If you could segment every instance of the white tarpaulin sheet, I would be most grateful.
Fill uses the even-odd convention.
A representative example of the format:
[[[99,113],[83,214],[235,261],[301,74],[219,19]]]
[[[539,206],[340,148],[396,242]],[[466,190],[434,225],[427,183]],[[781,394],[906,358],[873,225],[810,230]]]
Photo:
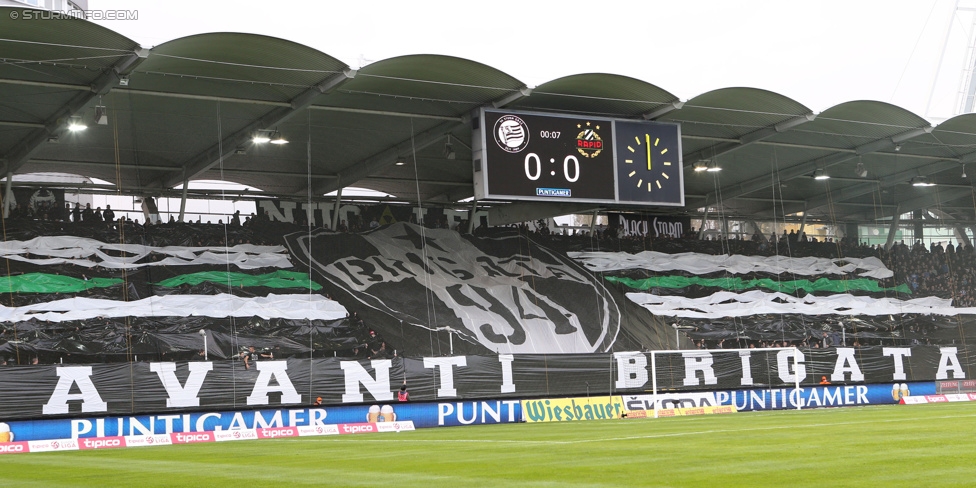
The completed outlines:
[[[147,266],[220,265],[234,265],[242,269],[253,269],[269,267],[289,269],[292,265],[283,246],[262,246],[243,244],[230,247],[186,247],[176,246],[156,247],[133,244],[110,244],[87,238],[64,236],[46,236],[23,241],[12,241],[0,242],[0,257],[40,265],[72,264],[89,268],[98,266],[113,269],[129,269]],[[155,261],[138,264],[136,263],[153,253],[167,256]]]
[[[626,293],[629,299],[656,315],[692,318],[707,318],[740,317],[761,314],[794,314],[817,315],[832,314],[852,316],[857,314],[870,316],[909,313],[953,316],[963,314],[976,314],[976,308],[953,308],[949,299],[930,297],[902,300],[891,298],[875,298],[845,294],[822,296],[809,295],[800,298],[778,292],[767,292],[757,290],[740,293],[720,292],[701,298],[688,298],[680,296],[662,296],[645,293]]]
[[[601,272],[640,269],[663,272],[679,270],[698,275],[720,272],[735,274],[764,273],[810,276],[830,274],[843,275],[855,272],[859,276],[881,279],[893,277],[893,272],[886,268],[882,261],[876,257],[860,258],[838,258],[834,259],[811,257],[716,255],[697,253],[669,254],[651,251],[645,251],[634,254],[619,252],[569,252],[568,255],[593,272]]]
[[[212,295],[177,295],[153,296],[141,300],[126,302],[106,299],[72,298],[18,307],[0,307],[0,321],[7,322],[25,321],[32,318],[44,321],[57,322],[76,320],[85,320],[98,317],[120,317],[129,316],[140,317],[163,316],[178,317],[201,316],[220,318],[257,316],[266,319],[278,318],[292,319],[331,320],[345,318],[347,310],[337,302],[316,294],[279,295],[272,294],[264,297],[238,297],[228,294]]]

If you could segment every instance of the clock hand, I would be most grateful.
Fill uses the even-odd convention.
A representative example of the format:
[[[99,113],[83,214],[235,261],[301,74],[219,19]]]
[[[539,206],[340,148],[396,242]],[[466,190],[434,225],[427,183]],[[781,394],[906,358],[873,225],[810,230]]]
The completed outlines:
[[[645,134],[647,151],[647,169],[650,170],[652,169],[651,151],[650,142],[650,138],[649,134]]]

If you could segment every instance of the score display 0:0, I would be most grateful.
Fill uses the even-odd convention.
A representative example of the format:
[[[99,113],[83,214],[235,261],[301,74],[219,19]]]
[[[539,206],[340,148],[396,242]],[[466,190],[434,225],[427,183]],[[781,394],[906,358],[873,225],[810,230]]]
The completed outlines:
[[[541,159],[536,153],[529,153],[525,155],[524,164],[525,174],[528,179],[533,181],[537,180],[541,177],[542,171]],[[563,174],[568,183],[575,183],[580,177],[580,167],[578,159],[572,155],[567,155],[563,162]],[[570,178],[570,163],[572,163],[573,169],[573,176]],[[556,159],[550,159],[550,163],[554,163]],[[556,173],[553,170],[553,175]]]

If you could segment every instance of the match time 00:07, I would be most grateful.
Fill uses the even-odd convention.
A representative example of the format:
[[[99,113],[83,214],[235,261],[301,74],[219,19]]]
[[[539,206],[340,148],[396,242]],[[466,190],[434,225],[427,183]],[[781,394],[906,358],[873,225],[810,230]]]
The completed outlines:
[[[525,174],[528,179],[533,181],[537,180],[541,177],[544,170],[542,160],[538,154],[532,152],[525,154],[524,163]],[[567,182],[572,183],[578,181],[580,174],[580,163],[576,156],[571,154],[564,157],[562,164],[562,174]],[[561,135],[561,131],[546,131],[544,130],[539,132],[542,139],[559,139]],[[557,172],[555,168],[549,170],[551,176],[556,176]],[[556,164],[556,158],[549,158],[550,165]]]

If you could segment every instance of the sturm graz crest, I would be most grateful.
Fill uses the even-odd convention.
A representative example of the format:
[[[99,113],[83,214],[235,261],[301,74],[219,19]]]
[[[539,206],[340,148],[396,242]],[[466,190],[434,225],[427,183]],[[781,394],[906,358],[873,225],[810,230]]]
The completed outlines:
[[[366,234],[337,234],[329,231],[285,236],[293,256],[310,263],[325,278],[365,305],[412,325],[429,329],[450,327],[463,337],[498,353],[589,353],[609,350],[620,327],[620,312],[612,297],[596,277],[568,258],[519,235],[487,238],[470,238],[449,230],[425,229],[412,224],[398,223]]]
[[[498,119],[494,125],[493,133],[495,141],[502,150],[511,153],[517,153],[523,150],[528,145],[530,137],[529,130],[526,123],[519,117],[514,115],[505,115]]]

